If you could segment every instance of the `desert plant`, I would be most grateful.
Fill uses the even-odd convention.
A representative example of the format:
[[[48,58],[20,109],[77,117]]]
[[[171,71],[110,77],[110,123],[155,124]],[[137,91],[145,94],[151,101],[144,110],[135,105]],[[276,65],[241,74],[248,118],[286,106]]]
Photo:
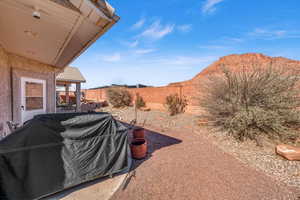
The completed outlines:
[[[135,103],[138,110],[139,109],[140,109],[146,106],[146,104],[142,97],[138,95],[137,95]]]
[[[167,95],[165,104],[171,116],[181,113],[184,113],[185,109],[187,105],[187,99],[184,97],[179,97],[179,95],[177,94],[173,94],[168,96]]]
[[[212,121],[214,125],[225,130],[239,140],[249,139],[257,141],[259,145],[258,136],[265,135],[272,139],[278,139],[281,141],[290,141],[296,138],[296,129],[300,128],[300,116],[299,107],[300,103],[299,96],[299,85],[297,85],[299,78],[299,71],[289,70],[279,67],[255,67],[248,69],[243,68],[240,72],[234,72],[223,66],[222,69],[222,74],[210,76],[204,86],[203,94],[200,98],[200,105],[205,109],[208,119]]]
[[[118,108],[123,107],[130,106],[130,105],[132,101],[132,97],[130,93],[125,89],[119,88],[108,88],[106,92],[108,99],[109,103],[113,105],[111,106]]]

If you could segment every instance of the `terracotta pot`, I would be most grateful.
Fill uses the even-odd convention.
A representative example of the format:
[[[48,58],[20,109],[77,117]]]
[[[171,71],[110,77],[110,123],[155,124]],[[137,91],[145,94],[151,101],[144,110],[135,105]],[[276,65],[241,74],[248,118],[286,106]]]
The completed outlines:
[[[147,141],[144,139],[134,139],[132,142],[130,148],[131,146],[132,157],[135,159],[142,159],[146,157],[147,151]]]
[[[133,129],[133,138],[136,139],[145,139],[145,129],[140,127]]]

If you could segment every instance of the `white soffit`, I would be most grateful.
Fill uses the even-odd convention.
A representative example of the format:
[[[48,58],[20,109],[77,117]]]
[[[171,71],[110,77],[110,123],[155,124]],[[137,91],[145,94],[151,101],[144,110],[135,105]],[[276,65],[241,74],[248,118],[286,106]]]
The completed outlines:
[[[0,44],[4,47],[6,51],[48,64],[59,67],[63,67],[67,65],[74,59],[79,56],[82,52],[115,23],[116,21],[109,18],[89,0],[69,0],[78,10],[71,9],[49,0],[0,0]],[[41,15],[40,19],[33,18],[33,12],[37,10]]]
[[[52,64],[55,58],[64,44],[69,35],[70,31],[80,16],[80,13],[74,11],[57,4],[50,1],[32,0],[0,0],[0,42],[7,51],[13,53],[49,64]],[[41,19],[35,19],[32,15],[35,9],[38,9],[41,15]]]

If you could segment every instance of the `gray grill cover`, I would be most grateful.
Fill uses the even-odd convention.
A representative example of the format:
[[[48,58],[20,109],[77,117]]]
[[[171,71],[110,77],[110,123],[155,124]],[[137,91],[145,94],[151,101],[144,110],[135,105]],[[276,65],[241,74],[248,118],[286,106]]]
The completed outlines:
[[[21,128],[5,138],[0,143],[0,200],[19,200],[36,199],[97,178],[106,176],[125,171],[130,168],[130,153],[128,143],[127,129],[124,125],[117,121],[108,113],[70,113],[66,114],[49,114],[37,116]]]

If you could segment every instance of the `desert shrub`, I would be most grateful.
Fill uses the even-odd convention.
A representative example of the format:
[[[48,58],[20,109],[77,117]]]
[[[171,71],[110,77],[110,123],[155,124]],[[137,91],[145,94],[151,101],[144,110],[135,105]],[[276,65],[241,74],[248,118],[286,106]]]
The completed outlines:
[[[214,125],[225,130],[239,140],[249,139],[257,141],[259,144],[258,137],[264,135],[272,139],[283,141],[290,141],[296,139],[297,134],[296,131],[300,126],[300,116],[299,107],[300,103],[299,96],[299,85],[297,85],[300,76],[298,71],[275,67],[270,66],[262,68],[254,67],[247,70],[244,68],[239,72],[232,71],[223,66],[222,75],[212,75],[204,85],[204,94],[200,99],[200,103],[205,110],[207,114],[208,119],[212,121]]]
[[[132,100],[132,96],[131,95],[127,90],[120,88],[108,88],[106,92],[108,99],[109,103],[113,105],[111,106],[118,108],[123,107],[130,106]]]
[[[184,113],[185,109],[187,105],[187,99],[184,97],[179,97],[179,95],[177,94],[173,94],[166,97],[166,101],[165,104],[171,116],[181,113]]]
[[[146,105],[146,104],[142,97],[138,95],[137,95],[135,103],[137,108],[139,109],[145,107]]]

